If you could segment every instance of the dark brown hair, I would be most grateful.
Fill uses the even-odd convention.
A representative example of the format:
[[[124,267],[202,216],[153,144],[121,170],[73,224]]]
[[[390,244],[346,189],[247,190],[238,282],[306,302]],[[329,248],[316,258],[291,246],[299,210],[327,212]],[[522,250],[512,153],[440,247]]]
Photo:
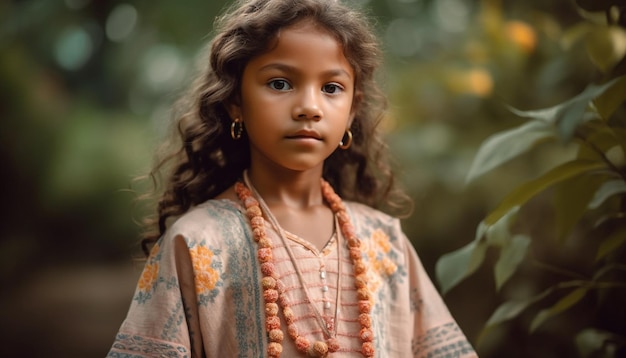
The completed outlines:
[[[238,101],[242,75],[245,65],[253,58],[267,51],[280,29],[304,20],[310,20],[333,35],[342,46],[355,74],[355,117],[351,127],[353,142],[348,150],[338,149],[325,161],[323,175],[341,197],[376,207],[398,207],[398,198],[408,199],[394,188],[394,177],[389,167],[385,146],[377,128],[383,116],[386,102],[374,79],[375,71],[380,64],[381,53],[377,39],[365,15],[334,0],[238,0],[215,22],[216,35],[211,43],[208,64],[189,91],[178,104],[176,118],[179,142],[157,164],[149,175],[155,180],[159,173],[169,168],[163,193],[158,197],[157,217],[146,221],[149,230],[144,233],[142,244],[144,251],[164,233],[169,219],[177,217],[193,206],[215,197],[235,183],[249,165],[250,155],[246,136],[236,142],[230,135],[231,120],[227,112],[228,105]]]

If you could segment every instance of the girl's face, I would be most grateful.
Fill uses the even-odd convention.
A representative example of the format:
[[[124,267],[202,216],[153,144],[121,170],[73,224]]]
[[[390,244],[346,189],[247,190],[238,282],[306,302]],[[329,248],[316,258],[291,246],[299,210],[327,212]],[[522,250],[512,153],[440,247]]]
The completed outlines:
[[[337,147],[353,118],[354,72],[344,55],[342,46],[333,36],[309,21],[302,21],[281,30],[267,52],[250,60],[243,72],[240,104],[229,106],[231,118],[242,118],[251,144],[251,167],[273,171],[287,169],[292,171],[321,170],[324,161]]]

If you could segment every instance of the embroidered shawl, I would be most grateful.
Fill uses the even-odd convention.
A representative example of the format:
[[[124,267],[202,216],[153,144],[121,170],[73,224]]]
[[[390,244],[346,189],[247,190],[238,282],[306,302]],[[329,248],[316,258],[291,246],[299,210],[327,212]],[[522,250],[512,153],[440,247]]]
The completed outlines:
[[[257,258],[257,247],[242,208],[238,203],[226,199],[209,201],[192,209],[178,219],[154,247],[141,274],[128,314],[121,326],[107,357],[265,357],[268,341],[265,326],[265,308],[260,281],[262,277]],[[449,312],[425,271],[414,249],[402,231],[398,220],[361,204],[345,202],[356,231],[364,246],[364,261],[368,266],[368,284],[373,296],[372,322],[377,357],[477,357],[475,353]],[[342,350],[328,356],[345,357],[359,357],[360,344],[353,269],[344,240],[333,240],[320,252],[296,235],[288,234],[288,240],[310,294],[307,298],[283,244],[270,225],[266,225],[268,236],[272,238],[275,264],[294,309],[300,334],[304,334],[312,341],[325,339],[313,312],[313,304],[321,311],[334,315],[337,289],[341,295],[336,330]],[[291,338],[285,333],[282,357],[301,357]],[[323,291],[319,276],[320,265],[325,265],[327,286]],[[287,327],[281,315],[283,331]]]

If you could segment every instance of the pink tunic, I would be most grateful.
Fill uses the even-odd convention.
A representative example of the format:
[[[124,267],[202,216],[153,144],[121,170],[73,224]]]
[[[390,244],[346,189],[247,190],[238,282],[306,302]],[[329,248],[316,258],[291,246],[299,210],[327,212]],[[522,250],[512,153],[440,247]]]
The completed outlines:
[[[139,281],[128,315],[116,337],[107,357],[265,357],[268,340],[265,328],[265,308],[257,250],[249,224],[239,204],[228,200],[211,200],[191,210],[176,221],[153,249]],[[449,312],[425,271],[412,246],[402,231],[398,220],[361,204],[347,202],[346,206],[357,234],[365,247],[363,260],[368,266],[368,284],[373,296],[372,324],[377,357],[477,357],[475,353]],[[321,252],[306,241],[287,233],[287,239],[307,290],[303,288],[292,261],[276,231],[266,223],[267,234],[272,240],[275,266],[294,313],[299,333],[310,341],[324,340],[323,323],[335,333],[341,349],[330,357],[360,357],[361,340],[358,336],[360,328],[353,268],[345,242],[338,231]],[[283,343],[283,357],[303,357],[286,331]],[[285,331],[287,326],[281,312],[281,328]]]

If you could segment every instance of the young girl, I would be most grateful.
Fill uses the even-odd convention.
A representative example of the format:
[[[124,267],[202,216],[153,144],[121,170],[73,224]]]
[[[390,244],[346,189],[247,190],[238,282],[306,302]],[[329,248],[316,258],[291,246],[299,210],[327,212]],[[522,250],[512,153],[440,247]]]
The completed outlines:
[[[377,43],[363,16],[333,0],[242,0],[218,21],[218,32],[212,43],[208,67],[191,93],[189,103],[177,122],[182,144],[165,162],[174,164],[158,208],[157,231],[143,240],[151,249],[128,314],[109,353],[108,357],[325,357],[472,357],[476,356],[426,274],[414,250],[400,228],[399,221],[371,207],[391,200],[395,191],[376,127],[382,116],[383,103],[373,79],[380,55]]]

